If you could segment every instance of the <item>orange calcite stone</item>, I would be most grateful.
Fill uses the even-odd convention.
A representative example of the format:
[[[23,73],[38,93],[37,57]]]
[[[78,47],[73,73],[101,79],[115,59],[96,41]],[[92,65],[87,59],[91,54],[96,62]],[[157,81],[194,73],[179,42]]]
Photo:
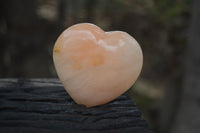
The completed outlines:
[[[95,25],[87,23],[82,23],[71,26],[67,29],[60,35],[55,44],[53,52],[53,58],[57,73],[66,90],[76,103],[86,105],[84,106],[90,107],[99,105],[104,104],[116,98],[122,94],[130,88],[134,83],[140,74],[143,62],[143,58],[142,51],[139,45],[135,39],[125,32],[119,31],[104,32],[104,31]]]

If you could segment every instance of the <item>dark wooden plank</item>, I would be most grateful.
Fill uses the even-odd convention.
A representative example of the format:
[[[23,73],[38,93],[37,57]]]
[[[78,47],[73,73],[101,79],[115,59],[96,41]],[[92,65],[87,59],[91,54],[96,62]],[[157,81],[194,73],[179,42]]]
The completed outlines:
[[[108,133],[121,133],[119,132],[128,133],[153,133],[147,129],[147,123],[141,117],[141,113],[127,94],[121,96],[115,100],[107,104],[95,107],[89,108],[79,105],[75,104],[74,102],[64,89],[62,85],[59,80],[55,79],[0,79],[0,133],[34,133],[38,132],[45,133],[64,133],[68,132],[73,133],[83,133],[92,132],[97,133],[101,132]]]

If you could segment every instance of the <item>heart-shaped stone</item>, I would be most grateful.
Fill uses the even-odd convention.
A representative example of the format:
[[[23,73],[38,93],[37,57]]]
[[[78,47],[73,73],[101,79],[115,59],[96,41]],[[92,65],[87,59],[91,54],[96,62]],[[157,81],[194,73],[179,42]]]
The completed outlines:
[[[139,45],[135,39],[125,32],[117,31],[105,32],[95,25],[87,23],[83,23],[81,24],[77,24],[72,26],[67,29],[60,35],[55,44],[53,52],[53,58],[57,73],[66,90],[72,98],[76,103],[85,105],[88,107],[104,104],[114,99],[119,96],[130,88],[134,83],[140,74],[143,62],[143,58],[142,51]]]

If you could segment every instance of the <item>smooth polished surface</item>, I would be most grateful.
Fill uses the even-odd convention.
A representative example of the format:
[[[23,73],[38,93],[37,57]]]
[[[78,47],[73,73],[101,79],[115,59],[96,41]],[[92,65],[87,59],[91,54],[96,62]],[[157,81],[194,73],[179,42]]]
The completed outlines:
[[[134,83],[140,74],[143,62],[143,57],[141,49],[139,45],[135,39],[125,32],[117,31],[105,32],[98,27],[92,24],[86,23],[78,24],[72,26],[67,29],[60,35],[55,44],[53,52],[53,58],[57,73],[66,90],[70,95],[76,103],[85,105],[88,107],[94,106],[106,103],[114,99],[119,96],[130,88]]]

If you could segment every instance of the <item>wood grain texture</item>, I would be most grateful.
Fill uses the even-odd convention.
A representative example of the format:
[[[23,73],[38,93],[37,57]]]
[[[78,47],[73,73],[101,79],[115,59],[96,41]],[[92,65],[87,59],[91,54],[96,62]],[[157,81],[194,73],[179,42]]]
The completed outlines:
[[[76,104],[67,93],[64,89],[62,85],[59,80],[55,79],[0,79],[0,133],[69,133],[100,133],[98,132],[108,133],[153,133],[147,129],[147,123],[141,117],[141,113],[127,94],[121,96],[115,100],[107,104],[95,107],[89,108]]]

